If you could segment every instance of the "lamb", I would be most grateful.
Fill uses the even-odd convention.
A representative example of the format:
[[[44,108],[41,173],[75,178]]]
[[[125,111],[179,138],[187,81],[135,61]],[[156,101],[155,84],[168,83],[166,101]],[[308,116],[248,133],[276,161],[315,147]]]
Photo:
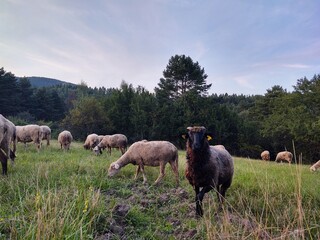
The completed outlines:
[[[286,161],[290,164],[292,162],[293,154],[291,152],[287,151],[281,151],[283,152],[279,152],[276,157],[275,161],[278,162]]]
[[[17,142],[21,142],[24,143],[25,147],[27,142],[34,142],[38,151],[39,151],[40,147],[41,147],[40,140],[41,131],[40,126],[33,124],[29,125],[21,126],[16,126],[16,128]]]
[[[123,156],[127,148],[128,141],[126,136],[122,134],[115,134],[113,135],[106,135],[98,145],[94,148],[94,152],[97,154],[100,153],[100,154],[102,153],[101,149],[109,148],[108,149],[108,151],[111,156],[111,148],[119,148]]]
[[[320,168],[320,160],[318,161],[310,167],[310,171],[317,171],[318,168]]]
[[[7,175],[7,161],[10,157],[12,163],[13,163],[16,156],[15,157],[16,145],[16,126],[10,121],[0,114],[0,159],[2,167],[2,173],[3,175]],[[13,150],[10,149],[10,144],[13,143]]]
[[[46,126],[47,125],[43,125],[41,126],[40,127],[41,131],[40,140],[42,143],[42,140],[47,140],[47,146],[51,145],[50,144],[51,136],[51,131],[50,127]]]
[[[93,133],[93,134],[88,135],[84,144],[83,147],[88,150],[88,149],[92,150],[93,148],[99,144],[99,138],[97,134]]]
[[[261,159],[267,161],[271,160],[270,159],[270,155],[269,151],[266,150],[262,152],[261,155]]]
[[[211,138],[211,135],[206,132],[206,128],[202,126],[187,127],[188,132],[182,136],[187,140],[186,147],[187,165],[185,175],[189,182],[194,188],[196,195],[195,199],[196,203],[196,216],[203,216],[202,201],[206,193],[213,189],[216,191],[220,204],[222,205],[227,190],[231,185],[234,172],[234,166],[233,159],[227,150],[220,147],[210,146],[208,142]]]
[[[58,136],[58,141],[60,144],[62,150],[62,146],[64,149],[65,150],[69,150],[71,142],[72,142],[73,138],[70,132],[66,130],[65,130],[61,132],[60,132]]]
[[[169,163],[175,175],[177,185],[179,185],[178,160],[178,151],[176,147],[171,143],[167,141],[148,141],[144,140],[142,141],[136,142],[130,146],[126,152],[116,161],[111,164],[108,170],[108,176],[111,177],[118,173],[120,169],[130,163],[134,165],[138,165],[136,171],[134,179],[137,179],[138,175],[141,170],[143,177],[143,183],[145,184],[147,181],[144,170],[144,166],[160,166],[160,173],[154,184],[158,184],[162,180],[165,175],[165,167],[167,163]]]

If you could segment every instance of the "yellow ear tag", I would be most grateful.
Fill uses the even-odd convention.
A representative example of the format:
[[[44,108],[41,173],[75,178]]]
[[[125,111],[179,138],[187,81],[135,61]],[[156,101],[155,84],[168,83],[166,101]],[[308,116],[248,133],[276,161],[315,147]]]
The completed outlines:
[[[207,138],[208,142],[209,141],[213,138],[212,137],[208,135]]]

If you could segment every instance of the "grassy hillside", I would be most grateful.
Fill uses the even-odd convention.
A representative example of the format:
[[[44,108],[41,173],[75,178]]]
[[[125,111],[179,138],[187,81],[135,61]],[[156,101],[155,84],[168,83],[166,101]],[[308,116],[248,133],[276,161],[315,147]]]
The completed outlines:
[[[33,145],[29,144],[28,149],[24,149],[22,144],[18,144],[17,157],[15,166],[9,165],[9,177],[0,177],[0,239],[171,239],[280,239],[320,239],[320,172],[312,173],[308,170],[308,166],[300,166],[235,158],[235,174],[232,186],[227,193],[227,200],[223,210],[218,212],[217,197],[213,191],[206,195],[204,201],[205,216],[201,219],[195,219],[194,192],[184,177],[185,161],[185,154],[182,150],[179,154],[180,187],[176,187],[171,168],[167,166],[167,175],[159,186],[152,185],[158,175],[158,168],[146,167],[148,185],[142,185],[142,176],[135,182],[133,178],[135,168],[132,164],[124,167],[118,175],[112,178],[107,178],[107,169],[110,163],[119,157],[120,153],[115,149],[110,157],[105,152],[100,156],[95,156],[90,152],[82,149],[82,143],[72,143],[70,152],[62,152],[55,140],[50,147],[45,146],[38,154]]]

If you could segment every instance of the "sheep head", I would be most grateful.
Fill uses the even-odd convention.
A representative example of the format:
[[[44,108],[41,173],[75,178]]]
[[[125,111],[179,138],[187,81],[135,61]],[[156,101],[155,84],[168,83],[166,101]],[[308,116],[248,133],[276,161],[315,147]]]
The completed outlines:
[[[117,174],[120,170],[120,165],[118,163],[114,162],[113,164],[112,162],[108,170],[108,176],[111,177]]]
[[[101,149],[98,145],[93,148],[93,152],[97,155],[102,154],[102,150]]]
[[[193,127],[188,127],[187,130],[188,130],[187,134],[183,135],[187,140],[187,145],[194,151],[200,151],[208,140],[212,139],[212,135],[206,132],[206,128],[202,126],[195,126]]]

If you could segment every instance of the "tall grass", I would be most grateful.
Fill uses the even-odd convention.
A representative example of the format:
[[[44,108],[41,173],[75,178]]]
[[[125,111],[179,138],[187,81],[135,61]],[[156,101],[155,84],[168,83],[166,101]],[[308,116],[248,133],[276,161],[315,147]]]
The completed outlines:
[[[159,186],[152,185],[159,173],[159,168],[145,167],[149,184],[143,185],[141,175],[137,182],[133,180],[135,166],[129,165],[123,168],[118,175],[112,178],[107,178],[107,169],[110,163],[120,157],[120,152],[115,150],[110,157],[105,151],[102,156],[95,156],[92,152],[84,150],[81,143],[72,143],[70,152],[61,151],[56,141],[52,141],[51,146],[44,146],[39,153],[31,143],[25,151],[23,145],[18,144],[17,157],[14,167],[9,165],[8,177],[0,176],[0,239],[155,239],[276,239],[320,239],[320,192],[318,187],[320,183],[319,172],[312,173],[303,164],[280,164],[240,158],[235,158],[235,172],[233,184],[227,192],[226,202],[222,211],[219,210],[216,194],[212,191],[204,197],[204,217],[200,219],[195,218],[194,191],[184,177],[185,161],[185,152],[179,151],[179,158],[180,187],[176,189],[174,176],[169,166],[166,169],[166,175]],[[123,205],[128,211],[122,214],[118,209]]]

